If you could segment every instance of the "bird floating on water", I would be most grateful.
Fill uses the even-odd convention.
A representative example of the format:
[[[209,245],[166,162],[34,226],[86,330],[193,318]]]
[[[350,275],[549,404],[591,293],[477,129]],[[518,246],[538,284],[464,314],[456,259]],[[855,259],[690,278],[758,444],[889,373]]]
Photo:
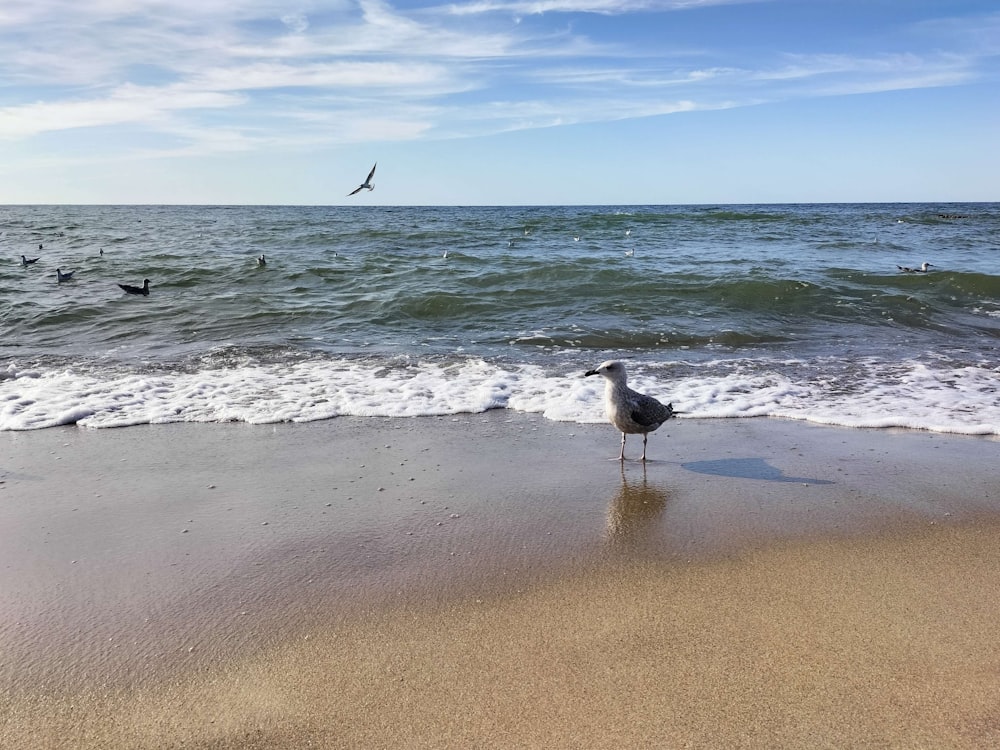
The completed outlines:
[[[142,287],[119,283],[118,286],[124,291],[129,294],[148,296],[149,292],[149,280],[148,278],[144,280]]]
[[[32,259],[28,259],[24,254],[21,257],[22,266],[26,267],[37,262],[40,258],[37,257]]]
[[[377,162],[372,168],[364,182],[347,195],[352,196],[364,189],[371,191],[374,189],[373,177],[377,166]]]
[[[653,397],[634,391],[627,386],[627,377],[624,365],[617,361],[606,361],[596,368],[585,373],[585,376],[600,375],[605,378],[605,404],[606,414],[610,422],[622,432],[621,452],[618,460],[625,461],[624,453],[627,434],[643,434],[643,452],[641,460],[646,462],[646,449],[648,433],[656,430],[676,414],[671,403],[663,404]]]
[[[257,263],[258,267],[262,267],[266,266],[266,259],[264,254],[262,254],[257,258]]]
[[[57,283],[62,283],[71,280],[75,272],[62,273],[61,269],[57,268],[56,273],[57,279]]]
[[[907,273],[926,273],[930,267],[935,267],[931,263],[924,261],[921,265],[922,266],[914,268],[901,266],[896,265],[900,272]]]
[[[625,256],[628,257],[633,257],[635,253],[635,248],[631,248],[631,249],[625,252]]]

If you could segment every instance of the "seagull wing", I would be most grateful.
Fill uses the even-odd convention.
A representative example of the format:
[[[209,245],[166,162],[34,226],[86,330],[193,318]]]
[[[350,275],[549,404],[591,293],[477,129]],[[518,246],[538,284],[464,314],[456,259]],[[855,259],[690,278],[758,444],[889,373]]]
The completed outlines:
[[[373,178],[377,165],[377,163],[375,163],[368,175],[365,181],[365,184],[369,184]]]
[[[659,426],[673,415],[672,404],[664,405],[654,398],[643,394],[638,394],[633,408],[631,412],[631,419],[636,423],[645,426]]]
[[[353,191],[348,194],[348,197],[356,194],[361,190],[362,190],[364,186],[362,185],[357,188]]]

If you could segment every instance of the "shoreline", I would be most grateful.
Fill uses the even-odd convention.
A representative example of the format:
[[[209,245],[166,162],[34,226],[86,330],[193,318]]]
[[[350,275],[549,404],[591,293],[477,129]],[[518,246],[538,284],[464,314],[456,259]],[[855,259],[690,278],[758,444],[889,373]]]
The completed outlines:
[[[308,740],[327,747],[516,745],[610,747],[651,738],[731,746],[936,743],[970,747],[1000,733],[1000,655],[989,624],[1000,620],[1000,493],[995,486],[996,439],[922,433],[831,428],[777,420],[676,420],[650,436],[649,463],[610,461],[620,437],[613,427],[549,422],[536,416],[496,411],[448,418],[344,419],[289,425],[169,425],[96,431],[70,427],[0,435],[0,642],[3,646],[0,735],[46,747],[150,746],[301,747]]]

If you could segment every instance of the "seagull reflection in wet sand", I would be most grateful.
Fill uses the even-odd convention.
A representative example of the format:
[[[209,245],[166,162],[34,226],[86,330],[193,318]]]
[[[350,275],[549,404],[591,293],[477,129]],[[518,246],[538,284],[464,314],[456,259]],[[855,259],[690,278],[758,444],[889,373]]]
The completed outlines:
[[[665,509],[670,496],[667,489],[648,483],[644,465],[642,478],[639,482],[630,483],[622,469],[622,486],[609,503],[607,522],[608,545],[618,549],[630,549],[652,546],[658,538],[659,521]]]

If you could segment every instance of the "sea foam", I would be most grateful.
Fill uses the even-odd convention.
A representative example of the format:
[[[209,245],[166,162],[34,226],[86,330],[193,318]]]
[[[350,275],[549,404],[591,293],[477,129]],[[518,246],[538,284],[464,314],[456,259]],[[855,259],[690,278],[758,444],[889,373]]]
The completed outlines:
[[[320,358],[296,362],[252,364],[188,371],[143,372],[9,367],[0,379],[0,430],[30,430],[70,424],[98,428],[177,422],[244,422],[250,424],[314,421],[344,416],[396,418],[451,415],[501,409],[540,414],[550,420],[583,423],[604,423],[603,386],[582,376],[591,363],[569,370],[564,363],[551,371],[535,364],[501,364],[473,358],[448,362],[405,360],[380,361]],[[974,435],[1000,435],[1000,397],[996,388],[998,369],[986,366],[938,367],[926,362],[882,363],[874,360],[852,363],[849,376],[831,377],[827,365],[811,368],[808,362],[754,359],[679,366],[668,363],[629,363],[631,387],[672,404],[688,418],[779,417],[830,425],[873,428],[897,427]]]

